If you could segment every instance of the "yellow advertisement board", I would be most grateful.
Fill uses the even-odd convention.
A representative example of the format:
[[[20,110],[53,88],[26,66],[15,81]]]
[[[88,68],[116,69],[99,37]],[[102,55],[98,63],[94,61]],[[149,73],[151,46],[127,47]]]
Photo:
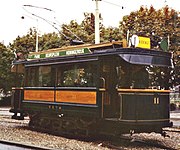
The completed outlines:
[[[150,38],[144,37],[142,37],[138,36],[139,42],[137,46],[137,47],[142,48],[146,48],[150,49],[150,44],[151,46],[150,42]]]

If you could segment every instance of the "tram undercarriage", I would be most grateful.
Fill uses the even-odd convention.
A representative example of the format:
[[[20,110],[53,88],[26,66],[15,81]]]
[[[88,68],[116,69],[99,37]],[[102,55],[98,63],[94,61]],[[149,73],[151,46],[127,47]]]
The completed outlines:
[[[30,117],[29,127],[31,128],[38,129],[55,134],[60,134],[81,135],[85,136],[94,135],[111,135],[115,136],[126,133],[131,133],[129,134],[138,133],[143,133],[143,132],[147,133],[154,132],[162,134],[163,132],[162,128],[167,127],[171,127],[173,123],[169,123],[169,120],[155,121],[157,120],[151,121],[153,120],[145,121],[132,121],[128,120],[124,121],[117,118],[107,118],[103,119],[91,118],[68,117],[47,115],[43,116],[43,115],[38,114],[36,115],[29,115]]]

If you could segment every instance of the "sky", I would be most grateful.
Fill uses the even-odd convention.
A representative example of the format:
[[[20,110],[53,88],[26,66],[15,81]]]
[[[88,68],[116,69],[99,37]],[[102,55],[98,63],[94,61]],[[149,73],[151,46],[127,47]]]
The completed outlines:
[[[18,36],[22,36],[27,34],[30,28],[34,27],[38,28],[40,34],[48,33],[53,32],[58,32],[50,24],[43,20],[43,19],[54,22],[58,22],[60,26],[64,23],[68,24],[71,20],[75,20],[80,23],[84,18],[84,12],[95,13],[95,1],[91,0],[63,0],[65,1],[59,0],[1,0],[0,9],[0,17],[1,21],[0,26],[0,41],[6,45],[13,42]],[[172,8],[179,12],[180,10],[179,4],[180,0],[100,0],[99,3],[99,10],[103,18],[103,24],[107,27],[111,26],[114,27],[118,27],[119,23],[124,15],[128,15],[133,11],[139,10],[140,6],[146,6],[149,8],[152,4],[155,9],[159,9],[167,5]],[[29,6],[36,6],[41,8],[36,8]],[[24,16],[24,19],[21,17]],[[40,17],[38,18],[34,16]],[[40,9],[44,8],[46,9]],[[123,5],[123,10],[122,8]]]

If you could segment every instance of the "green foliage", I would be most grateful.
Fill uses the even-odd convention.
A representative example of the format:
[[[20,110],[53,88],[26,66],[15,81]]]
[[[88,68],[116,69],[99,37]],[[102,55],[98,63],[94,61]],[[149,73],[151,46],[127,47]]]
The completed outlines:
[[[39,49],[40,51],[49,49],[61,47],[63,45],[61,41],[62,41],[58,34],[54,32],[52,33],[45,34],[40,37],[39,38]]]
[[[11,72],[11,65],[13,58],[13,53],[7,48],[6,47],[6,46],[0,43],[0,59],[1,57],[0,62],[0,90],[3,90],[5,92],[9,90],[11,90],[11,88],[13,84],[13,74]]]
[[[16,50],[16,54],[18,52],[21,52],[26,55],[30,52],[34,52],[36,48],[36,33],[37,35],[36,29],[32,29],[30,28],[29,32],[25,35],[21,37],[18,36],[13,42],[13,44],[10,44],[10,48],[13,50]],[[61,47],[61,39],[57,33],[54,32],[52,33],[45,34],[41,36],[38,35],[38,50],[40,51],[49,49],[54,48]]]
[[[34,30],[30,28],[29,32],[27,33],[28,34],[21,37],[19,35],[13,42],[13,44],[10,44],[10,48],[15,51],[16,49],[16,53],[19,52],[20,52],[24,54],[29,54],[27,53],[35,51],[36,43],[36,32],[35,28]]]
[[[62,31],[63,35],[61,33],[61,36],[64,41],[65,44],[66,42],[66,46],[67,45],[71,44],[69,42],[69,40],[81,40],[85,42],[91,42],[92,38],[93,39],[90,32],[89,34],[85,29],[84,31],[84,26],[83,26],[79,24],[74,20],[73,20],[68,24],[63,24],[62,27]],[[63,36],[66,35],[68,37]],[[68,38],[68,42],[67,40]]]
[[[109,28],[104,28],[102,29],[100,34],[101,36],[101,42],[113,41],[114,39],[116,41],[124,39],[123,38],[122,32],[118,29],[120,28],[111,27],[107,27]]]
[[[75,20],[73,20],[68,24],[63,24],[62,27],[62,33],[71,39],[81,40],[85,42],[86,43],[94,43],[94,35],[95,37],[94,30],[94,15],[91,13],[84,13],[85,18],[84,19],[81,23],[82,24],[78,24]],[[61,35],[62,39],[67,40],[67,38],[65,36]]]

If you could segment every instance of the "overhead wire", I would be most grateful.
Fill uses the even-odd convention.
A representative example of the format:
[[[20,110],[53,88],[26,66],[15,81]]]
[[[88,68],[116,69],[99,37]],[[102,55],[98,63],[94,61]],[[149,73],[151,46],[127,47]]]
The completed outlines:
[[[61,34],[67,39],[71,39],[71,38],[67,36],[58,29],[54,24],[54,22],[52,22],[42,17],[35,14],[30,14],[32,15],[43,20],[47,23],[49,24]]]
[[[123,10],[125,7],[111,2],[104,0],[101,1],[115,6],[122,8]]]
[[[23,6],[27,7],[25,6],[32,7],[42,9],[44,9],[49,11],[56,12],[51,9],[44,7],[37,6],[31,5],[23,5]]]
[[[71,40],[73,39],[69,37],[59,30],[58,27],[55,26],[61,26],[62,27],[62,25],[60,25],[60,24],[55,18],[57,17],[54,17],[54,21],[49,21],[49,20],[42,17],[38,15],[36,15],[36,14],[31,12],[24,8],[27,6],[28,7],[32,7],[40,9],[44,9],[55,13],[55,11],[52,11],[54,10],[48,8],[42,7],[31,5],[23,5],[23,7],[22,7],[25,11],[33,16],[34,16],[44,21],[50,25],[59,32],[59,34],[63,35],[66,39]],[[75,36],[78,40],[82,41],[80,37],[79,37],[69,29],[67,27],[63,26],[65,30],[69,31],[71,34]]]

